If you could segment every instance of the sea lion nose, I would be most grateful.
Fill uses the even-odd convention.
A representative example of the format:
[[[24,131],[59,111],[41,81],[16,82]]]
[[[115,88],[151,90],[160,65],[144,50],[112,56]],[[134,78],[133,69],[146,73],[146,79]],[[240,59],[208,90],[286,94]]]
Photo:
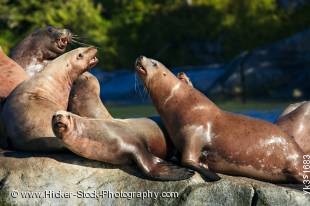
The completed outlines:
[[[140,55],[137,60],[140,61],[142,61],[145,57],[141,55]]]
[[[141,65],[142,62],[145,57],[141,55],[136,59],[135,65],[137,65],[135,66]]]
[[[62,43],[66,44],[68,41],[67,37],[61,37],[60,39]]]

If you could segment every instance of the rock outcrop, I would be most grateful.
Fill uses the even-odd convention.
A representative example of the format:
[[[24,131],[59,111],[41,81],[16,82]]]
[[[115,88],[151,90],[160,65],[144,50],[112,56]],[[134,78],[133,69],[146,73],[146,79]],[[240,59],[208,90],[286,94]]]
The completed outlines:
[[[260,48],[255,49],[252,51],[243,53],[226,66],[225,73],[214,82],[212,86],[208,89],[207,93],[212,96],[217,96],[221,95],[226,96],[235,96],[244,93],[248,97],[255,97],[259,96],[263,97],[282,98],[294,98],[309,99],[310,95],[310,88],[308,83],[310,80],[310,60],[309,56],[310,52],[310,30],[306,30],[306,31],[298,33],[288,38]]]
[[[223,175],[221,180],[217,182],[204,182],[197,173],[191,179],[182,181],[172,182],[164,182],[147,180],[140,177],[140,173],[134,168],[128,166],[120,168],[106,164],[82,158],[70,153],[52,154],[34,154],[11,151],[0,151],[0,205],[239,205],[282,205],[310,205],[310,195],[306,195],[300,190],[292,188],[292,185],[287,186],[279,186],[242,177],[234,177]],[[112,194],[117,195],[123,195],[123,198],[109,198]],[[154,197],[138,197],[136,196],[148,193]],[[155,198],[154,192],[162,195]],[[177,192],[179,197],[171,197],[177,194],[171,192]],[[170,196],[166,198],[163,195]]]

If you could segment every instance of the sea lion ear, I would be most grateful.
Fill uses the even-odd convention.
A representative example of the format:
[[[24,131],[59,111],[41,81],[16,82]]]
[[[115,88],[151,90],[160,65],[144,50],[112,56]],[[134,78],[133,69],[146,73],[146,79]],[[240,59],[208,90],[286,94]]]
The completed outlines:
[[[48,26],[47,29],[48,32],[51,33],[53,32],[53,30],[51,26]]]
[[[77,60],[83,59],[84,55],[81,53],[79,53],[76,58],[77,58]]]

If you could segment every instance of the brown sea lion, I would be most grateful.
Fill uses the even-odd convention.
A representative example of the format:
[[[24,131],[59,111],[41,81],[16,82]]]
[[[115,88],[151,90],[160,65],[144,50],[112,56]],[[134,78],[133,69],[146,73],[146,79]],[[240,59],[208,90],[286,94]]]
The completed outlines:
[[[149,92],[154,104],[162,119],[174,144],[181,153],[181,163],[199,172],[207,179],[215,180],[219,179],[212,171],[228,174],[235,175],[245,176],[267,181],[278,182],[285,182],[289,181],[298,182],[302,182],[303,168],[302,159],[303,153],[295,141],[276,126],[270,123],[257,119],[252,118],[223,111],[219,108],[204,95],[194,88],[181,81],[175,76],[162,64],[158,61],[141,56],[136,61],[136,70]]]
[[[72,113],[64,111],[59,111],[54,114],[52,121],[53,130],[56,136],[62,140],[65,146],[73,152],[81,156],[91,159],[105,162],[113,164],[128,164],[134,161],[146,176],[158,180],[180,180],[189,178],[193,175],[193,171],[173,165],[163,160],[165,153],[166,144],[160,136],[163,136],[162,132],[155,123],[156,122],[136,119],[133,123],[131,119],[126,120],[116,119],[96,119],[81,117]]]
[[[75,81],[71,90],[69,101],[69,105],[68,110],[77,115],[84,117],[100,119],[109,120],[112,122],[115,121],[105,106],[102,102],[99,96],[100,92],[100,86],[98,81],[93,75],[88,72],[85,72]],[[157,142],[162,146],[161,151],[161,155],[156,153],[153,155],[166,159],[171,159],[175,155],[176,151],[172,144],[164,127],[159,117],[151,117],[147,118],[140,118],[122,119],[128,123],[130,123],[129,127],[134,127],[137,125],[144,128],[144,130],[147,130],[157,138]],[[141,144],[146,144],[149,149],[155,141],[148,141],[153,139],[139,133],[140,130],[136,130],[136,137],[136,141],[141,141]],[[157,124],[157,126],[154,124],[150,124],[151,121]]]
[[[5,55],[0,46],[0,113],[1,115],[2,106],[6,98],[15,88],[15,87],[28,78],[28,77],[25,71],[15,62],[6,55]],[[3,123],[0,114],[0,147],[5,148],[9,147],[8,146],[8,145],[5,132],[3,125]]]
[[[89,72],[85,72],[76,80],[75,80],[72,88],[70,94],[68,110],[73,113],[82,117],[110,120],[113,121],[113,118],[101,100],[100,95],[100,85],[96,77]],[[164,149],[166,158],[171,158],[176,152],[176,151],[171,142],[166,130],[163,125],[159,117],[155,116],[154,117],[123,119],[129,122],[133,125],[137,124],[144,128],[156,133],[158,141],[166,142],[161,144],[166,146]],[[148,127],[150,121],[153,121],[159,126],[155,127]],[[143,139],[142,137],[141,141],[148,141],[148,139]],[[146,124],[142,124],[145,120]],[[138,137],[142,135],[137,134]],[[159,130],[161,132],[155,132]]]
[[[32,76],[42,70],[47,64],[49,62],[65,52],[67,45],[72,39],[72,35],[69,30],[52,27],[48,25],[48,27],[37,30],[30,34],[15,47],[12,51],[10,56],[14,60],[23,68],[24,68],[28,75]]]
[[[100,87],[99,82],[95,76],[88,72],[86,72],[81,75],[74,81],[73,86],[71,90],[69,100],[68,111],[83,117],[97,118],[104,119],[112,119],[112,117],[106,108],[103,104],[100,98]]]
[[[5,128],[13,147],[20,150],[33,151],[54,151],[64,148],[60,140],[54,136],[51,125],[51,120],[55,111],[67,109],[69,95],[73,81],[81,74],[95,65],[98,61],[96,57],[97,50],[91,46],[87,48],[78,48],[62,55],[51,62],[42,71],[31,78],[21,83],[8,97],[3,107],[2,116],[5,124]]]
[[[290,105],[276,121],[275,124],[279,126],[282,130],[295,139],[295,140],[305,154],[310,154],[310,103],[309,101],[305,101],[303,102]]]

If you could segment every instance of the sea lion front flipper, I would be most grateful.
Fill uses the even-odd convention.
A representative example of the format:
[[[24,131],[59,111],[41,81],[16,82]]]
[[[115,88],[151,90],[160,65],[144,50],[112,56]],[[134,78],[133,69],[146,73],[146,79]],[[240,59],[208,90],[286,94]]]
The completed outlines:
[[[145,151],[146,152],[142,152],[134,153],[134,158],[138,166],[143,172],[146,176],[152,179],[157,180],[175,181],[188,179],[194,175],[194,171],[191,170],[187,168],[183,168],[173,164],[167,162],[159,158],[154,156],[150,153]]]

